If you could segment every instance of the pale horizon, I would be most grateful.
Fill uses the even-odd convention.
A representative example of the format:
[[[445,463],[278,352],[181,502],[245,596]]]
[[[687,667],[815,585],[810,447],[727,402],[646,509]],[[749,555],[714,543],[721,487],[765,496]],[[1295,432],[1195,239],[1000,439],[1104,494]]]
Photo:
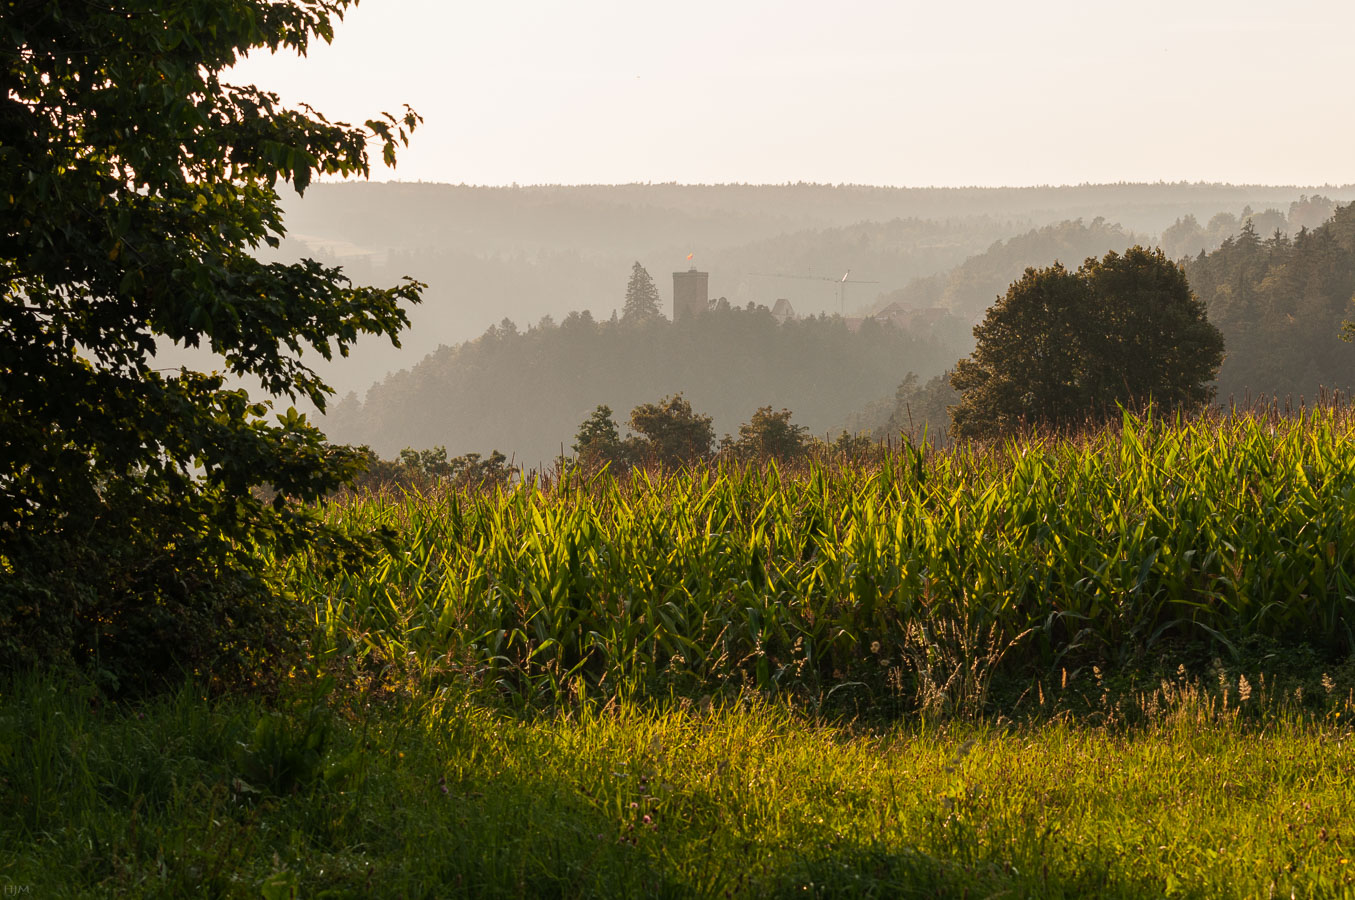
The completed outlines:
[[[1355,4],[1301,0],[1283,8],[1256,0],[1149,1],[1126,11],[1068,0],[1041,0],[1021,7],[984,3],[945,9],[917,4],[845,3],[830,10],[800,0],[723,5],[701,0],[673,8],[606,2],[571,4],[531,2],[454,9],[432,0],[367,0],[336,26],[333,46],[314,45],[308,57],[257,55],[242,62],[230,78],[276,91],[289,103],[309,102],[330,118],[357,122],[408,103],[426,119],[393,172],[374,170],[374,179],[493,186],[668,183],[695,184],[843,184],[912,187],[1007,187],[1131,183],[1335,186],[1355,182],[1355,132],[1345,40],[1355,29]]]

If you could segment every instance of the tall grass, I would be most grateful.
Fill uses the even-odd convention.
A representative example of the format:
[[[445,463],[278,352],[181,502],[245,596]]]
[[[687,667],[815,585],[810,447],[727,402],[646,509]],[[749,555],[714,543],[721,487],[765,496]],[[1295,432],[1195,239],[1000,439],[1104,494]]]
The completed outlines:
[[[299,678],[285,686],[281,705],[238,696],[206,700],[192,688],[134,705],[106,705],[97,692],[65,681],[28,677],[0,685],[0,895],[30,897],[284,898],[291,897],[756,897],[1347,897],[1355,893],[1352,792],[1355,752],[1347,693],[1324,697],[1325,714],[1307,715],[1283,704],[1260,726],[1221,707],[1206,681],[1163,686],[1143,727],[1128,729],[1059,721],[1017,725],[900,722],[883,729],[825,722],[788,702],[768,702],[753,694],[711,703],[575,704],[552,715],[519,716],[455,697],[397,697],[385,704]],[[1075,706],[1078,698],[1050,696],[1050,705]]]
[[[313,604],[327,651],[416,668],[422,675],[453,672],[515,692],[627,691],[669,683],[703,690],[726,684],[829,686],[856,678],[931,678],[943,691],[993,665],[1053,667],[1086,660],[1127,661],[1169,640],[1208,644],[1220,653],[1251,637],[1301,642],[1338,654],[1355,648],[1355,417],[1347,408],[1323,407],[1295,415],[1222,414],[1191,420],[1125,416],[1121,424],[1072,438],[1051,437],[943,451],[907,444],[867,465],[812,464],[797,470],[730,464],[674,472],[564,477],[491,492],[377,493],[334,505],[328,514],[355,529],[389,526],[399,548],[359,575],[324,575],[303,557],[276,561],[293,590]]]

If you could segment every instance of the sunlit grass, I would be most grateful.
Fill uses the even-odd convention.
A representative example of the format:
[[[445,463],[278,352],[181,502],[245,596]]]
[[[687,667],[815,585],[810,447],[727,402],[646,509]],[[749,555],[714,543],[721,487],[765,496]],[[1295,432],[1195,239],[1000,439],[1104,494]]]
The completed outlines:
[[[1346,702],[1306,717],[1280,712],[1261,722],[1227,713],[1198,693],[1180,697],[1139,728],[1092,726],[1064,717],[1020,726],[833,723],[751,697],[703,709],[700,703],[581,705],[567,711],[525,718],[446,698],[371,704],[359,695],[324,695],[293,686],[279,713],[242,700],[210,703],[187,692],[140,707],[108,709],[68,685],[29,680],[0,699],[1,882],[39,896],[262,896],[265,885],[302,896],[657,896],[1028,896],[1338,896],[1355,890],[1355,743]]]

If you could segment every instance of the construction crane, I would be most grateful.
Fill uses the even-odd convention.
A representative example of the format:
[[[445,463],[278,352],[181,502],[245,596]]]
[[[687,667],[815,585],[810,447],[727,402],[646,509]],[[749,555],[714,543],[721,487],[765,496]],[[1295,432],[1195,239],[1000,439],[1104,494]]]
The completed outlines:
[[[878,281],[849,279],[851,269],[848,269],[840,279],[821,276],[797,274],[773,273],[749,273],[750,277],[761,277],[788,278],[831,282],[838,285],[839,301],[839,314],[845,316],[845,292],[847,284],[878,284]]]

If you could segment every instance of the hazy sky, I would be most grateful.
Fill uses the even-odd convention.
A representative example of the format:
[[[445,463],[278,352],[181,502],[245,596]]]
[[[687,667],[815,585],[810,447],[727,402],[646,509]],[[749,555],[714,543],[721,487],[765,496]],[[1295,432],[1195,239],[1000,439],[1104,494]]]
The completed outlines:
[[[427,119],[391,177],[481,184],[812,181],[905,185],[1013,185],[1170,180],[1311,184],[1355,182],[1354,0],[1079,0],[867,2],[861,0],[676,2],[365,0],[339,26],[333,46],[316,46],[308,58],[255,56],[238,67],[233,80],[252,82],[351,122],[408,102]]]

